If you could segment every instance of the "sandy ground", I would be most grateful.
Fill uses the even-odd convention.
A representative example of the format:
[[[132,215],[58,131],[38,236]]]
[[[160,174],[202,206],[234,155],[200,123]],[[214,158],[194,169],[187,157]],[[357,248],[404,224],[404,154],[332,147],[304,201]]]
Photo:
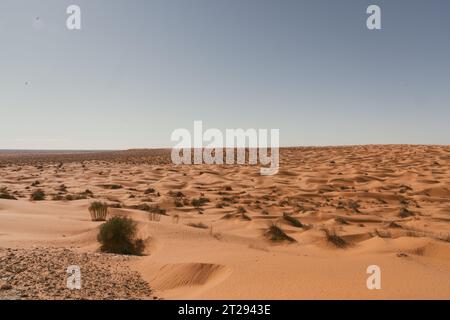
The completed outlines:
[[[7,297],[6,291],[23,289],[20,275],[5,275],[7,250],[16,249],[20,257],[56,255],[56,259],[64,261],[53,266],[46,260],[38,267],[29,269],[40,282],[37,295],[20,298],[81,298],[112,299],[116,298],[239,299],[397,299],[424,298],[450,299],[450,146],[403,146],[399,145],[316,148],[291,148],[281,150],[281,169],[277,175],[265,177],[259,174],[259,167],[206,165],[176,166],[170,164],[167,151],[74,154],[0,154],[0,209],[0,279],[4,287],[0,296]],[[146,256],[116,260],[99,253],[96,238],[100,222],[91,222],[87,207],[93,200],[103,200],[111,204],[110,215],[127,215],[139,222],[139,235],[147,240]],[[124,279],[135,279],[136,287],[112,297],[99,283],[89,286],[85,296],[71,296],[58,281],[61,295],[49,293],[39,280],[47,271],[61,275],[65,264],[75,260],[83,265],[96,258],[100,259],[96,263],[107,274],[127,269],[122,276],[110,277],[112,284],[122,288]],[[378,265],[381,269],[381,290],[369,290],[366,285],[368,265]],[[290,240],[274,240],[267,230],[273,224],[281,228]],[[144,205],[167,210],[159,221],[152,221]],[[47,196],[44,201],[30,201],[30,193],[41,188]],[[206,198],[199,206],[192,206],[192,200]],[[63,249],[70,250],[70,259],[57,258],[65,255]],[[151,291],[143,285],[142,280],[150,285]],[[92,258],[82,260],[83,253]],[[96,277],[86,276],[87,281]]]

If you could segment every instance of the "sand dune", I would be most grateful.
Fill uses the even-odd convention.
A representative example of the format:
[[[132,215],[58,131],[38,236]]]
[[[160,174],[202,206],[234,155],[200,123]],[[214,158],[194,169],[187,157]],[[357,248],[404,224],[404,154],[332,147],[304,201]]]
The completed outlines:
[[[87,207],[95,199],[109,202],[111,215],[128,215],[138,222],[140,236],[148,241],[146,255],[124,261],[128,267],[137,272],[153,290],[146,297],[201,299],[337,299],[450,298],[450,148],[443,146],[375,146],[367,146],[281,149],[281,168],[278,176],[259,176],[259,168],[254,166],[221,166],[209,165],[175,166],[170,164],[167,151],[134,150],[129,152],[80,154],[0,154],[0,248],[27,250],[34,248],[69,248],[77,253],[91,254],[98,251],[96,237],[100,223],[91,221]],[[377,264],[382,269],[382,290],[367,290],[367,266]],[[158,221],[151,221],[143,204],[165,210],[166,214]],[[30,201],[30,195],[38,189],[43,190],[47,198],[42,201]],[[273,236],[269,228],[274,223],[284,231],[286,238]]]

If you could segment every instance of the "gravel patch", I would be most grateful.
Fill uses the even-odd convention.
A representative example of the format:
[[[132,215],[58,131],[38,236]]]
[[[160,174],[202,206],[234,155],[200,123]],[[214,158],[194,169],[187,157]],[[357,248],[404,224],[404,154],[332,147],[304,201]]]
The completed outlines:
[[[28,299],[32,300],[39,299],[78,299],[101,300],[106,299],[110,300],[117,299],[155,299],[147,282],[143,280],[139,273],[129,269],[126,262],[136,257],[99,253],[79,253],[69,249],[61,248],[48,248],[14,249],[0,248],[0,299]],[[67,268],[71,265],[79,265],[81,273],[81,289],[68,289],[67,284],[68,275]]]

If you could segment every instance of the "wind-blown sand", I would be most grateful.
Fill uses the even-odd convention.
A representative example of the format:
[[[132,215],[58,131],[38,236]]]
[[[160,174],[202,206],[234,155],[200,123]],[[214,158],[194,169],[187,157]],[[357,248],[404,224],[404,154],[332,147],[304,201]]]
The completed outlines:
[[[69,298],[122,299],[134,298],[223,299],[399,299],[422,298],[450,299],[450,147],[446,146],[370,146],[281,149],[281,170],[276,176],[260,176],[258,166],[171,165],[169,150],[135,150],[122,152],[86,153],[0,153],[0,198],[17,198],[0,200],[0,288],[0,298]],[[96,237],[101,222],[91,222],[87,207],[95,199],[111,203],[110,215],[127,215],[138,221],[140,236],[148,240],[146,255],[141,257],[117,257],[97,253],[99,246]],[[22,264],[28,277],[34,272],[39,290],[24,288],[20,273],[6,275],[8,249],[17,249],[14,256],[59,256],[67,249],[68,260],[52,265],[43,259],[44,267],[35,262],[27,272],[27,264]],[[95,285],[87,285],[76,295],[65,288],[65,263],[86,264],[86,254],[93,261],[87,272],[85,282],[95,278],[96,264],[104,274],[120,274],[111,278],[112,285],[102,287],[100,279]],[[366,285],[368,265],[377,265],[381,267],[382,290],[368,290]],[[282,228],[293,241],[272,241],[266,232],[272,222]],[[167,210],[160,221],[150,221],[148,212],[136,208],[143,203]],[[30,201],[30,193],[41,188],[47,196],[45,201]],[[46,268],[54,289],[46,289],[46,282],[40,281]],[[110,294],[114,285],[122,287],[129,282],[131,290]],[[192,200],[203,197],[209,199],[199,207],[192,206]],[[301,222],[298,227],[283,217],[283,212]],[[336,235],[335,242],[327,241],[326,233]]]

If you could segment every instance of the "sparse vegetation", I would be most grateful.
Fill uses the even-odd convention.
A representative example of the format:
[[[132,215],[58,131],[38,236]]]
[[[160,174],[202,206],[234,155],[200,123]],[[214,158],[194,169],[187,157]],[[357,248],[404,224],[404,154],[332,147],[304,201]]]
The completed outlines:
[[[391,228],[401,228],[403,227],[399,224],[393,221],[389,223],[388,227]]]
[[[41,189],[36,189],[31,195],[30,199],[33,201],[40,201],[45,200],[45,192]]]
[[[40,184],[41,183],[37,180],[35,181],[30,185],[33,187],[39,186]]]
[[[175,206],[179,208],[179,207],[183,207],[184,205],[182,201],[180,199],[176,199],[174,202]]]
[[[361,213],[360,209],[359,211],[360,205],[358,202],[351,200],[349,200],[348,203],[348,207],[354,211],[356,213]]]
[[[101,243],[101,251],[111,253],[131,255],[142,255],[145,249],[145,244],[144,240],[136,238],[137,228],[137,223],[128,217],[118,216],[112,218],[100,226],[100,230],[96,239]]]
[[[180,191],[174,192],[176,191],[169,191],[168,194],[172,197],[178,198],[182,198],[186,196]]]
[[[410,217],[415,215],[414,214],[414,213],[410,211],[406,208],[402,208],[399,213],[399,217],[404,218]]]
[[[221,202],[218,202],[215,207],[219,209],[222,209],[224,206],[225,205]]]
[[[274,223],[272,223],[266,231],[265,233],[268,238],[273,241],[284,241],[295,242],[297,241],[293,238],[289,236],[278,226]]]
[[[163,208],[162,208],[158,205],[153,205],[155,206],[150,206],[148,210],[151,213],[159,214],[160,215],[164,215],[166,214],[166,210]]]
[[[161,214],[159,213],[154,212],[150,212],[148,218],[149,216],[149,220],[152,221],[159,222],[161,219]]]
[[[106,184],[102,185],[99,185],[105,189],[111,190],[115,190],[123,188],[123,186],[118,184]]]
[[[349,222],[345,219],[341,217],[336,217],[335,220],[338,223],[344,225],[349,225]]]
[[[166,210],[162,208],[160,208],[160,206],[156,204],[156,205],[151,206],[146,203],[142,203],[137,205],[128,206],[128,208],[139,210],[146,211],[150,213],[154,213],[162,215],[164,215],[166,214]]]
[[[201,197],[197,199],[196,198],[192,199],[191,204],[196,208],[198,208],[211,201],[209,199],[204,197]]]
[[[297,219],[293,217],[287,213],[285,213],[287,212],[283,213],[283,219],[293,226],[295,227],[302,228],[305,226]]]
[[[108,204],[103,202],[95,201],[90,204],[89,209],[92,221],[106,221],[106,219],[108,212]]]
[[[242,206],[240,206],[237,208],[237,212],[241,214],[242,214],[246,213],[246,209]]]
[[[322,229],[325,233],[327,241],[339,248],[345,248],[349,245],[342,237],[338,236],[335,230],[323,229]]]
[[[64,199],[68,201],[72,201],[77,200],[87,199],[87,196],[83,194],[69,194],[65,196]]]
[[[6,187],[2,187],[4,188],[0,188],[0,199],[15,200],[17,200],[17,198],[9,193],[9,192]]]

